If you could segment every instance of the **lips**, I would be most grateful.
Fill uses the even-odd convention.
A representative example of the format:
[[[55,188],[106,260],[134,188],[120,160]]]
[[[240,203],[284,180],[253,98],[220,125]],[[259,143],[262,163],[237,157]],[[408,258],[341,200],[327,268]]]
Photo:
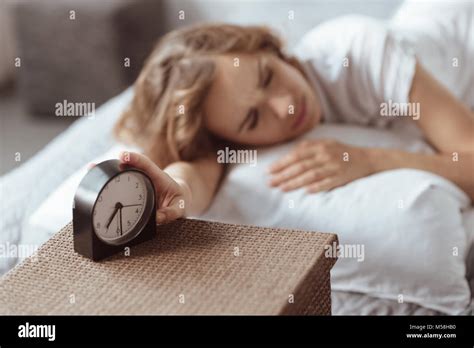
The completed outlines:
[[[293,129],[295,129],[299,127],[303,122],[306,116],[306,101],[304,97],[304,95],[301,99],[301,101],[298,106],[297,111],[299,111],[295,121],[294,121],[293,125]]]

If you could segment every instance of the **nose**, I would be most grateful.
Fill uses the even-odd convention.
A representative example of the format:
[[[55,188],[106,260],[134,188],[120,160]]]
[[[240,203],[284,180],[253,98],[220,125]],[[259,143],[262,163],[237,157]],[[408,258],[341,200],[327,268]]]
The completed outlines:
[[[269,107],[272,111],[274,115],[280,119],[284,119],[289,116],[293,116],[296,110],[296,106],[294,103],[294,99],[289,93],[284,95],[276,96],[268,98],[267,103]]]

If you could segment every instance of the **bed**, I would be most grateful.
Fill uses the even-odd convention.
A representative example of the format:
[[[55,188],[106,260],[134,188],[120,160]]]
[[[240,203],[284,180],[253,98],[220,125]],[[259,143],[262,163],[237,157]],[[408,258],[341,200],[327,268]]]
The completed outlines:
[[[132,97],[132,90],[129,88],[96,111],[94,117],[85,117],[77,121],[66,131],[55,139],[35,156],[18,168],[0,178],[0,189],[3,197],[7,197],[2,203],[2,218],[0,222],[0,244],[13,243],[41,245],[71,219],[65,212],[70,211],[72,201],[65,200],[63,195],[71,191],[71,183],[67,192],[64,179],[81,176],[80,171],[88,163],[104,155],[109,156],[117,144],[110,134],[111,126]],[[427,307],[408,301],[399,301],[356,291],[346,291],[332,287],[333,315],[422,315],[453,314],[448,312]],[[455,314],[472,314],[472,288],[474,284],[473,271],[469,268],[474,264],[472,245],[474,238],[474,209],[469,207],[462,212],[466,249],[464,253],[466,267],[465,271],[467,279],[471,287],[469,295],[469,303],[462,306],[463,310],[457,310]],[[4,274],[23,258],[20,257],[0,258],[0,272]],[[212,220],[219,216],[219,209],[212,208],[202,217]],[[272,225],[279,224],[277,220],[272,221],[260,220],[251,221],[258,225],[263,224]],[[237,216],[233,222],[248,223],[242,216]],[[331,275],[337,279],[340,275]],[[225,196],[226,190],[221,190]],[[58,206],[58,199],[62,203]]]

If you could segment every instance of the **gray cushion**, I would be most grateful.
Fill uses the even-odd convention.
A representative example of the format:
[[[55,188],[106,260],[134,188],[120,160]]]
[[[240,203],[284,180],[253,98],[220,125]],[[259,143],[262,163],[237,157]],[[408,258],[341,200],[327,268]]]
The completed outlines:
[[[131,84],[138,74],[144,59],[148,54],[161,31],[159,23],[160,3],[146,0],[107,0],[103,1],[85,0],[81,1],[61,0],[43,0],[38,2],[34,1],[18,2],[15,7],[15,14],[19,54],[22,67],[18,69],[19,77],[19,90],[32,112],[52,114],[55,110],[55,104],[63,101],[96,103],[96,107]],[[130,67],[123,66],[125,57],[130,58]],[[70,11],[74,11],[75,20],[72,20]]]

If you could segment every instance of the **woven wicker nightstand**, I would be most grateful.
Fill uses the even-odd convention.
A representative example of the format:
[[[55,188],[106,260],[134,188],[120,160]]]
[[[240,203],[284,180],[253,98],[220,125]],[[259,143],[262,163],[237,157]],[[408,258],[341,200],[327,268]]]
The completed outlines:
[[[7,273],[0,282],[0,314],[259,314],[266,315],[289,314],[331,315],[330,270],[337,259],[324,257],[324,246],[337,242],[337,236],[333,234],[228,224],[190,219],[180,219],[169,224],[158,226],[156,239],[131,248],[129,256],[115,255],[101,262],[95,263],[75,253],[72,244],[72,224],[66,226],[39,249],[38,253]]]

